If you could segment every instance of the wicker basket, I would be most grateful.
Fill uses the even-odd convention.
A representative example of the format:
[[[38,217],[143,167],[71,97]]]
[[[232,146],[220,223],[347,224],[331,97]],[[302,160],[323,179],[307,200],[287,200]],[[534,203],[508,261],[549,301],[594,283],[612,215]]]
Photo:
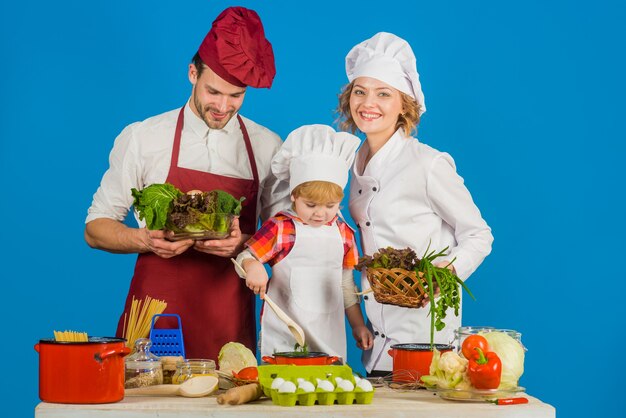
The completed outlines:
[[[424,298],[426,293],[425,286],[425,281],[423,277],[423,273],[419,272],[419,278],[414,271],[397,268],[388,269],[382,268],[367,268],[367,277],[377,302],[412,308],[417,308]]]

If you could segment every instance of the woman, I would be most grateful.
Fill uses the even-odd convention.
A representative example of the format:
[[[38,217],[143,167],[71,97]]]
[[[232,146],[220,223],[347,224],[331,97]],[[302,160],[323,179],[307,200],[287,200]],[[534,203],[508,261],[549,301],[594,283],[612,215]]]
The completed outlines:
[[[411,247],[421,257],[428,247],[437,250],[450,247],[446,259],[439,262],[440,267],[454,260],[450,267],[463,280],[467,279],[490,252],[493,239],[490,229],[482,217],[462,179],[456,172],[454,162],[450,155],[438,151],[411,136],[426,109],[412,49],[406,41],[390,33],[380,33],[354,47],[346,57],[346,69],[349,82],[339,97],[340,128],[354,132],[359,129],[367,137],[358,152],[353,168],[349,205],[350,213],[359,228],[363,253],[369,255],[384,247],[404,248]],[[370,294],[364,297],[368,323],[375,337],[373,349],[364,352],[363,361],[368,374],[373,376],[388,374],[392,369],[392,359],[388,352],[391,345],[399,343],[429,342],[430,331],[429,308],[414,309],[378,304]],[[449,343],[453,338],[453,331],[461,325],[461,318],[449,308],[446,319],[446,327],[435,335],[435,343]],[[364,290],[370,287],[364,274],[361,282]]]

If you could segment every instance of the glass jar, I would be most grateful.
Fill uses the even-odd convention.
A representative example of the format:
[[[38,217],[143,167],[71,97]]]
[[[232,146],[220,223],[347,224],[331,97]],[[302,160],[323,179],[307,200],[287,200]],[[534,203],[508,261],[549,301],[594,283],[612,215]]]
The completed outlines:
[[[176,372],[178,363],[184,361],[184,358],[181,356],[161,356],[160,358],[162,363],[163,369],[163,384],[173,384],[173,377]]]
[[[206,375],[217,377],[215,361],[208,359],[188,359],[177,363],[176,367],[176,371],[172,379],[172,383],[179,384],[184,382],[192,377]]]
[[[483,327],[467,326],[465,327],[460,327],[454,331],[455,339],[455,345],[457,352],[461,353],[462,344],[465,339],[471,335],[482,333],[483,334],[491,332],[502,332],[507,334],[520,343],[520,344],[524,349],[524,351],[527,351],[523,344],[521,340],[521,333],[517,331],[513,330],[505,329],[498,329],[494,327]]]
[[[161,360],[149,351],[152,343],[148,338],[140,338],[135,343],[134,352],[125,359],[125,388],[135,388],[163,384],[163,370]]]
[[[462,327],[458,328],[454,331],[454,341],[453,345],[455,346],[457,352],[461,353],[462,344],[465,339],[471,335],[488,332],[495,330],[495,327],[483,327],[467,326]]]

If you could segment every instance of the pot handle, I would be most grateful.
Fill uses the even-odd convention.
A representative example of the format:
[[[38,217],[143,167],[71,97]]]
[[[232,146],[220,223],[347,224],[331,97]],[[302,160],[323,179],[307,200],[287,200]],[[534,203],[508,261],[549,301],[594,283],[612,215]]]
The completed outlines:
[[[125,346],[125,347],[118,349],[114,349],[94,354],[94,359],[98,362],[100,363],[107,358],[114,355],[118,355],[125,356],[130,353],[131,349]]]
[[[38,343],[34,345],[34,347],[35,351],[39,353],[39,343]]]
[[[331,356],[327,357],[327,365],[332,364],[336,362],[340,359],[340,357],[334,356]]]
[[[388,353],[392,358],[394,355],[394,349],[389,349],[388,352]]]
[[[262,360],[270,364],[276,365],[276,359],[270,356],[262,356]]]

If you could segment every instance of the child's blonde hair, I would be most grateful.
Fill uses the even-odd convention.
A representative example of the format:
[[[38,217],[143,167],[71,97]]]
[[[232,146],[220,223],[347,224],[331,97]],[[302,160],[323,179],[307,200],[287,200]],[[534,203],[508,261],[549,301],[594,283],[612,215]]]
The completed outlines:
[[[294,199],[301,197],[318,204],[326,204],[332,202],[340,202],[344,196],[343,189],[338,185],[334,183],[325,181],[310,181],[301,184],[295,187],[291,194]]]

